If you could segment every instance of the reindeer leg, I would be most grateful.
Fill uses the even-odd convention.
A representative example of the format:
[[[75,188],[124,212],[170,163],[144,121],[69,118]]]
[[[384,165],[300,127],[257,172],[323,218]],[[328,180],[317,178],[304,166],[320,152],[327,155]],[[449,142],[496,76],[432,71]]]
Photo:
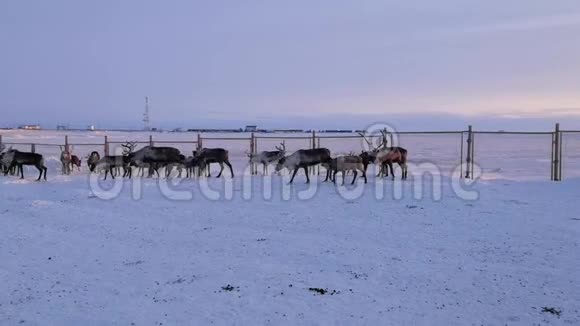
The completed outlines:
[[[293,172],[291,179],[289,182],[290,184],[292,183],[297,172],[299,168],[300,167],[296,167]]]
[[[45,182],[47,179],[47,175],[46,177],[47,171],[47,167],[43,165],[42,167],[44,171],[44,178]]]
[[[230,162],[228,161],[230,160],[226,160],[225,163],[228,166],[231,173],[231,176],[233,179],[234,175],[234,174],[232,166]]]
[[[222,175],[224,168],[223,163],[221,162],[217,163],[220,165],[220,171],[217,176],[217,178],[220,178],[221,174]]]
[[[395,178],[395,176],[393,168],[393,164],[391,163],[390,162],[388,166],[389,168],[391,173],[392,179],[393,181]]]
[[[38,169],[36,170],[39,170],[39,175],[36,181],[40,181],[43,173],[43,170],[40,164],[38,164],[34,166]]]
[[[354,184],[357,177],[357,173],[358,174],[357,170],[353,170],[354,174],[351,184],[351,185]]]
[[[364,169],[362,172],[361,170],[364,180],[365,184],[367,183],[367,179],[366,172]]]
[[[307,166],[303,166],[304,172],[305,170],[306,179],[307,179],[306,183],[310,183],[309,175],[308,171],[308,167]]]
[[[19,164],[18,167],[19,170],[21,175],[21,179],[24,179],[23,169],[23,165],[21,164]]]

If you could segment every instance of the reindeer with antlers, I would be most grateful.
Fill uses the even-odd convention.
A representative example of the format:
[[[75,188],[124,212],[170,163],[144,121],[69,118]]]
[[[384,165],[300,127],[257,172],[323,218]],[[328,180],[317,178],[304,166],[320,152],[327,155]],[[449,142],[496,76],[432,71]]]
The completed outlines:
[[[401,176],[402,179],[407,179],[407,150],[401,147],[388,147],[387,137],[388,133],[386,129],[381,131],[382,140],[377,147],[373,147],[372,142],[362,133],[358,134],[364,139],[371,149],[371,150],[362,152],[359,156],[362,158],[365,172],[369,163],[378,163],[380,167],[380,170],[376,177],[388,176],[389,168],[393,179],[395,178],[393,167],[393,163],[397,163],[402,169]]]
[[[250,163],[259,164],[263,164],[263,175],[268,175],[268,165],[275,163],[283,157],[284,157],[286,152],[285,143],[283,142],[279,144],[282,146],[275,146],[276,151],[263,151],[258,154],[254,154],[247,152],[246,153],[250,160]]]

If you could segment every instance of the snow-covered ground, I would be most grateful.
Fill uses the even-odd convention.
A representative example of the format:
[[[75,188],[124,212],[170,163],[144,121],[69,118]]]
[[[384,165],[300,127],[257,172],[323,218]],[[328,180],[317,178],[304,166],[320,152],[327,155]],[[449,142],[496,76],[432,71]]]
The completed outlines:
[[[251,177],[250,195],[240,176],[234,180],[231,198],[212,200],[203,195],[206,187],[219,190],[227,187],[222,180],[210,179],[204,189],[199,180],[185,180],[170,189],[192,191],[192,200],[170,200],[157,179],[141,179],[141,199],[133,199],[135,186],[126,181],[118,196],[110,200],[99,199],[91,189],[87,175],[49,176],[49,182],[20,181],[13,177],[0,177],[0,325],[281,325],[580,325],[580,232],[579,207],[580,179],[558,183],[531,181],[481,180],[467,190],[479,192],[478,200],[464,200],[452,190],[451,181],[444,178],[439,201],[428,195],[416,200],[412,178],[405,182],[400,196],[390,180],[380,188],[372,177],[361,196],[345,200],[331,184],[318,184],[310,199],[300,199],[296,194],[307,187],[301,174],[290,188],[283,188],[281,177],[272,177],[272,197],[265,199],[260,177]],[[377,187],[385,191],[383,199],[376,199]],[[561,316],[541,310],[553,307]],[[283,195],[284,189],[290,189],[290,197]],[[113,180],[101,184],[110,188]]]

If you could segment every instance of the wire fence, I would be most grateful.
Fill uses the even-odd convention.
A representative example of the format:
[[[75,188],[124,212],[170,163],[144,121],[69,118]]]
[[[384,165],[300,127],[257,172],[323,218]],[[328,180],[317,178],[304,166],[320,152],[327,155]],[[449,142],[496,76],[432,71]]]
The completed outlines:
[[[423,166],[435,165],[442,175],[458,175],[463,178],[483,177],[489,179],[497,178],[520,179],[549,179],[555,181],[562,180],[564,175],[568,177],[580,177],[580,130],[560,130],[557,123],[553,132],[474,131],[470,125],[466,130],[450,131],[426,131],[398,132],[389,135],[389,145],[399,146],[408,150],[408,160],[419,174]],[[193,151],[203,148],[223,148],[229,151],[231,161],[238,171],[250,168],[250,174],[258,174],[258,166],[249,162],[249,156],[260,152],[273,150],[277,147],[284,146],[288,154],[300,149],[328,148],[334,156],[353,154],[358,154],[365,149],[365,140],[357,133],[342,134],[312,133],[272,134],[253,133],[237,134],[164,133],[157,134],[139,133],[134,132],[126,133],[113,132],[103,133],[86,132],[70,134],[59,132],[30,132],[26,134],[6,132],[0,134],[0,144],[19,150],[41,153],[52,162],[49,167],[58,168],[61,150],[67,149],[80,158],[87,158],[91,152],[96,151],[103,155],[121,155],[124,143],[131,142],[136,145],[135,150],[148,146],[170,146],[178,149],[186,156],[193,156]],[[320,167],[310,168],[310,173],[320,173]],[[479,174],[475,168],[482,169]]]

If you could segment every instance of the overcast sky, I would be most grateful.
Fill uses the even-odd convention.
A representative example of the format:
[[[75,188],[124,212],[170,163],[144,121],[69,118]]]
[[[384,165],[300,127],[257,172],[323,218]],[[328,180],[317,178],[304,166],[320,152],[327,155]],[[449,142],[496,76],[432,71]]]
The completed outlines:
[[[459,124],[494,119],[518,129],[528,121],[562,122],[580,128],[580,0],[489,0],[389,1],[385,0],[201,1],[86,1],[70,0],[32,1],[0,1],[0,108],[2,124],[13,123],[126,125],[139,126],[146,94],[151,98],[153,125],[197,126],[227,121],[232,124],[253,122],[279,126],[291,123],[294,128],[304,115],[308,124],[337,125],[395,118],[406,124],[433,121],[431,128],[448,127],[450,120]],[[399,129],[414,129],[409,125]]]

